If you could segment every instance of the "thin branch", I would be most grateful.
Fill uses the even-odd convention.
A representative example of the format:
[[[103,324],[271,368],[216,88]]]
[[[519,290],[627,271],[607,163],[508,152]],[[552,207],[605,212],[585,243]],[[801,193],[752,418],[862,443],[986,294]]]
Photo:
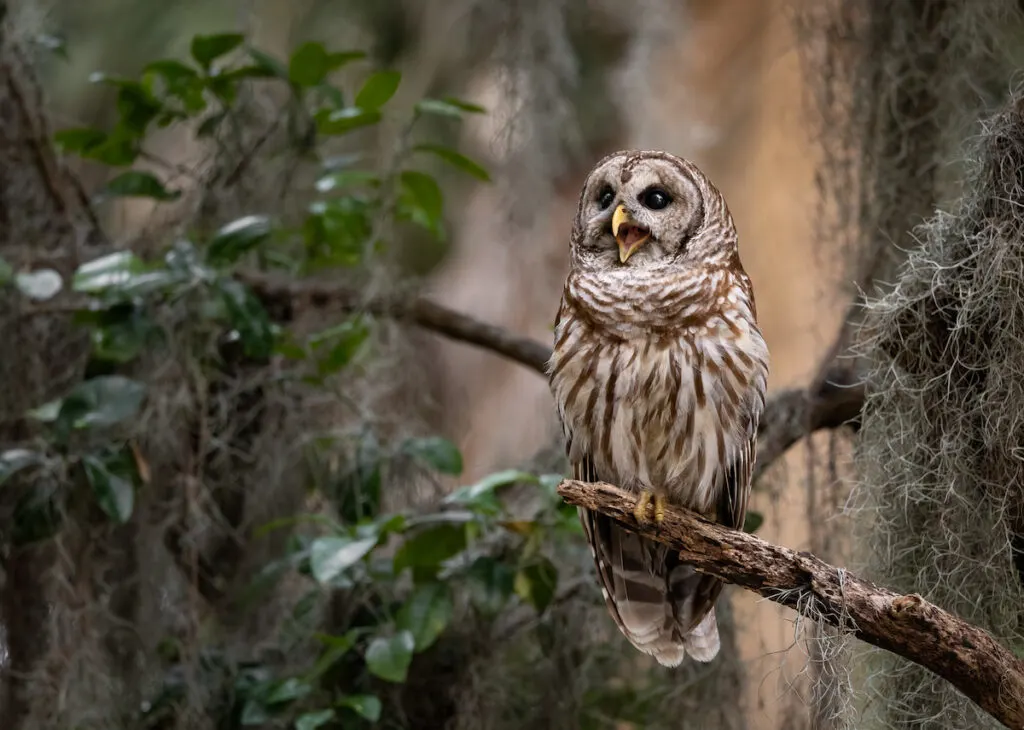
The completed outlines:
[[[290,320],[296,307],[309,306],[316,308],[333,307],[350,312],[361,311],[409,322],[454,340],[470,344],[506,357],[544,375],[551,352],[550,346],[529,338],[515,335],[498,326],[485,323],[426,299],[398,295],[367,300],[357,292],[329,283],[297,282],[254,273],[238,275],[279,319]],[[783,390],[769,400],[759,426],[758,458],[755,473],[756,480],[794,444],[808,434],[820,429],[835,429],[847,424],[856,427],[865,394],[864,387],[849,370],[830,370],[813,392],[803,389]]]
[[[361,311],[415,324],[423,328],[462,342],[495,352],[521,364],[543,375],[552,349],[534,339],[515,335],[500,327],[486,323],[425,299],[400,295],[383,296],[367,300],[361,293],[328,283],[297,282],[250,272],[236,274],[238,278],[248,285],[265,306],[280,319],[292,320],[294,309],[306,305],[315,308],[334,307],[347,312]]]
[[[757,537],[707,521],[690,511],[670,507],[660,527],[640,526],[633,516],[636,497],[609,484],[563,481],[557,491],[569,503],[606,514],[633,531],[676,548],[684,560],[703,572],[757,593],[777,603],[793,608],[809,618],[848,631],[859,639],[917,663],[946,680],[1002,724],[1015,730],[1024,730],[1024,664],[987,632],[913,594],[904,596],[857,577],[806,552],[799,552],[769,543]]]

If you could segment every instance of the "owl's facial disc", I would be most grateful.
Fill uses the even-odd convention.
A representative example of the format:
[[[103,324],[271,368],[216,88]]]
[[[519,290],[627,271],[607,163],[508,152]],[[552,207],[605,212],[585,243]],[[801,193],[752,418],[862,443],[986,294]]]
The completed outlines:
[[[651,230],[637,222],[629,212],[625,205],[620,204],[614,212],[612,219],[612,233],[618,245],[620,262],[624,264],[633,253],[642,245],[651,238]]]

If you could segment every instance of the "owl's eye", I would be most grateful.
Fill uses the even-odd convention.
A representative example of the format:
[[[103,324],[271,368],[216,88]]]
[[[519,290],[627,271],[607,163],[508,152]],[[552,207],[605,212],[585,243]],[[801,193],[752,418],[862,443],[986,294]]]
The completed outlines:
[[[671,201],[671,197],[664,190],[657,188],[649,188],[642,193],[640,199],[644,206],[652,210],[657,210],[664,209]]]
[[[598,200],[600,207],[603,210],[608,208],[612,203],[614,199],[614,193],[610,187],[604,186],[599,193]]]

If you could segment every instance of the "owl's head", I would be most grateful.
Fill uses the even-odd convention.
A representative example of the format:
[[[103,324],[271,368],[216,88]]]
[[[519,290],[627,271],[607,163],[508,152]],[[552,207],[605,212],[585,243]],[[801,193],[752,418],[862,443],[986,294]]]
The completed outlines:
[[[720,192],[697,167],[688,161],[662,151],[621,151],[605,157],[590,171],[582,190],[571,240],[571,253],[574,263],[596,269],[662,267],[666,266],[693,267],[717,263],[726,265],[737,255],[736,234],[732,218]]]

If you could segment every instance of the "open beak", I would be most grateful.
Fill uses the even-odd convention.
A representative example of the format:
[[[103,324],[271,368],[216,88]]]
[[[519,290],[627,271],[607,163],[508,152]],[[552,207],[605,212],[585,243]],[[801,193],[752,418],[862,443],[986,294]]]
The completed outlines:
[[[632,217],[625,206],[620,204],[614,212],[612,220],[612,232],[618,245],[620,262],[624,264],[636,250],[650,238],[651,234],[650,230],[636,222]]]

